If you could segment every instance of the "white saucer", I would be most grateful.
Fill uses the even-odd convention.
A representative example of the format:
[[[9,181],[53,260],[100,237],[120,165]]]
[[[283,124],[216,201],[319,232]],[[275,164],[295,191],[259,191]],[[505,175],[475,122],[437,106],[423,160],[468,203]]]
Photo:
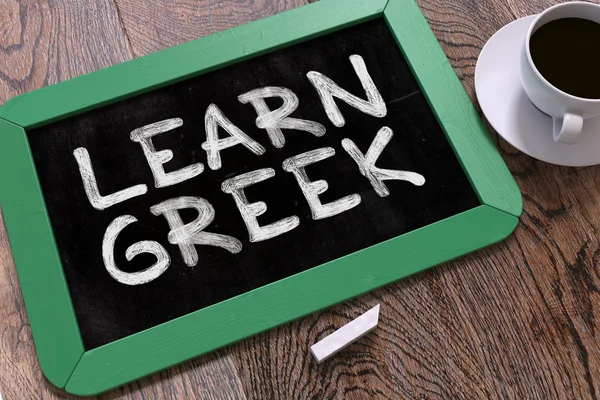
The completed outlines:
[[[475,85],[477,97],[484,114],[497,133],[517,149],[535,158],[549,163],[567,166],[586,166],[600,164],[600,117],[584,121],[584,131],[577,143],[570,145],[556,143],[553,139],[553,127],[551,118],[537,109],[529,100],[521,85],[520,74],[520,60],[522,48],[527,31],[536,16],[530,16],[515,21],[505,26],[491,37],[480,53],[475,72]]]

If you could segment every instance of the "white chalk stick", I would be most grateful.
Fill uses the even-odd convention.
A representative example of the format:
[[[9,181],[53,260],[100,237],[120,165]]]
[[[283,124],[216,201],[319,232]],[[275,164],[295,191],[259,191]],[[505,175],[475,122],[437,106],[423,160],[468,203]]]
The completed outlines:
[[[380,305],[379,304],[357,318],[350,322],[315,344],[311,348],[311,352],[319,364],[342,349],[360,338],[375,328],[378,323]]]

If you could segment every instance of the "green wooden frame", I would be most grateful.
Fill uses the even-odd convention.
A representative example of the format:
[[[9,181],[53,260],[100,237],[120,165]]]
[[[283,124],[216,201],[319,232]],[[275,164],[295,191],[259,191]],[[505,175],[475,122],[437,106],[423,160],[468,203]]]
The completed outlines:
[[[522,207],[521,195],[457,77],[414,0],[324,0],[190,42],[11,99],[0,108],[0,199],[41,367],[48,380],[68,392],[81,395],[96,394],[221,347],[496,242],[508,236],[516,226]],[[377,17],[385,19],[436,115],[482,204],[473,209],[287,278],[87,352],[84,349],[26,136],[27,130],[268,52]]]

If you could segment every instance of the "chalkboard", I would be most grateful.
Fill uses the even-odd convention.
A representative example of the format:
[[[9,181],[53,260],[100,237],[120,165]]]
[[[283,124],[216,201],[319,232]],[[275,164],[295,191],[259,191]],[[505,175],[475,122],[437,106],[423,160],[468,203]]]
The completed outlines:
[[[283,322],[276,315],[298,316],[491,243],[507,235],[517,221],[514,213],[502,211],[515,195],[515,186],[475,115],[437,100],[442,96],[456,96],[451,100],[470,113],[472,108],[454,75],[442,69],[436,88],[425,83],[416,47],[398,45],[409,21],[431,41],[431,33],[422,20],[395,21],[378,8],[355,1],[349,21],[323,22],[319,35],[309,31],[320,6],[291,18],[304,20],[305,32],[282,45],[248,49],[256,42],[244,33],[265,32],[259,20],[226,40],[222,34],[201,42],[219,58],[228,46],[236,46],[235,62],[217,62],[189,74],[173,73],[122,95],[111,77],[133,80],[150,64],[165,66],[207,56],[202,47],[173,49],[169,57],[131,61],[141,69],[96,76],[115,90],[105,100],[63,109],[57,116],[37,123],[21,123],[7,104],[0,116],[24,127],[24,140],[29,151],[33,178],[39,185],[52,247],[60,269],[50,280],[61,281],[56,291],[67,297],[65,319],[74,325],[84,371],[87,357],[110,350],[104,365],[118,365],[124,350],[146,346],[145,334],[179,347],[182,342],[204,341],[203,350],[180,348],[177,358],[156,355],[160,368],[232,341],[221,328],[232,320],[243,321],[254,307],[272,317],[248,331],[238,322],[236,339]],[[92,393],[140,376],[148,367],[139,365],[121,377],[109,378],[105,384],[77,383],[78,374],[63,383],[69,391]],[[206,332],[176,340],[184,321],[194,321]],[[35,303],[39,296],[24,289],[25,300]],[[415,6],[400,0],[389,3],[415,10]],[[285,288],[290,297],[265,294]],[[430,54],[428,62],[450,68]],[[502,223],[487,214],[491,213],[502,213]],[[307,277],[313,273],[312,283],[296,284]],[[21,282],[31,271],[19,271]],[[219,316],[198,318],[220,310]],[[487,206],[498,198],[501,205]]]
[[[480,203],[443,132],[386,25],[380,18],[104,107],[30,131],[28,136],[86,350],[92,349],[356,251],[478,206]],[[197,265],[187,266],[177,245],[168,243],[169,226],[165,217],[152,215],[150,208],[162,202],[188,196],[206,199],[214,209],[214,221],[204,230],[237,238],[243,248],[235,254],[221,247],[196,245]],[[256,128],[257,114],[251,104],[238,102],[239,95],[266,87],[285,87],[300,100],[290,117],[316,122],[327,130],[321,137],[301,130],[282,129],[285,145],[279,149],[272,144],[265,129]],[[382,97],[388,113],[383,117],[372,116],[337,100],[346,125],[337,128],[329,121],[317,92],[306,75],[316,70],[349,92],[365,99],[365,92],[349,58],[354,55],[361,56],[369,74]],[[102,256],[103,237],[110,223],[121,215],[131,215],[138,219],[118,235],[114,251],[116,266],[126,272],[142,271],[154,263],[152,255],[140,256],[129,262],[124,258],[127,247],[140,240],[153,240],[164,246],[170,256],[170,266],[162,275],[147,283],[132,286],[118,282],[107,271]],[[265,201],[268,210],[256,219],[262,227],[296,215],[299,223],[294,229],[264,241],[250,242],[248,230],[232,195],[221,190],[223,181],[262,169],[272,169],[273,176],[244,190],[249,202]],[[281,168],[285,160],[310,151],[332,148],[335,154],[305,168],[310,181],[327,180],[328,190],[318,197],[326,205],[350,195],[359,195],[360,203],[341,213],[316,220],[294,175]],[[175,157],[163,166],[168,173],[201,162],[205,171],[180,183],[156,189],[152,172],[140,144],[129,137],[136,128],[178,117],[184,124],[152,138],[156,149],[171,149]],[[410,171],[424,176],[425,184],[418,186],[406,180],[386,180],[389,195],[381,198],[342,145],[344,138],[352,141],[365,154],[382,127],[389,127],[394,134],[375,164],[382,168]],[[207,165],[205,118],[212,103],[236,126],[264,149],[260,156],[241,144],[220,151],[221,167],[214,171]],[[105,195],[139,184],[146,184],[148,192],[102,210],[95,209],[87,198],[74,152],[78,147],[87,149],[100,192]],[[190,205],[180,213],[187,224],[199,215]],[[277,110],[283,101],[275,96],[266,99],[271,110]],[[220,138],[229,136],[221,127]]]

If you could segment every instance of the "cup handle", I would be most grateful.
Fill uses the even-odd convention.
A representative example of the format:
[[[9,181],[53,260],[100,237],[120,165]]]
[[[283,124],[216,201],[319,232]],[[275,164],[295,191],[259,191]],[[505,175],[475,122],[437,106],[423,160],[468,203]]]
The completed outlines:
[[[581,115],[566,112],[563,118],[553,118],[553,132],[554,140],[559,143],[570,144],[574,144],[578,139],[581,134],[583,125],[583,119]]]

